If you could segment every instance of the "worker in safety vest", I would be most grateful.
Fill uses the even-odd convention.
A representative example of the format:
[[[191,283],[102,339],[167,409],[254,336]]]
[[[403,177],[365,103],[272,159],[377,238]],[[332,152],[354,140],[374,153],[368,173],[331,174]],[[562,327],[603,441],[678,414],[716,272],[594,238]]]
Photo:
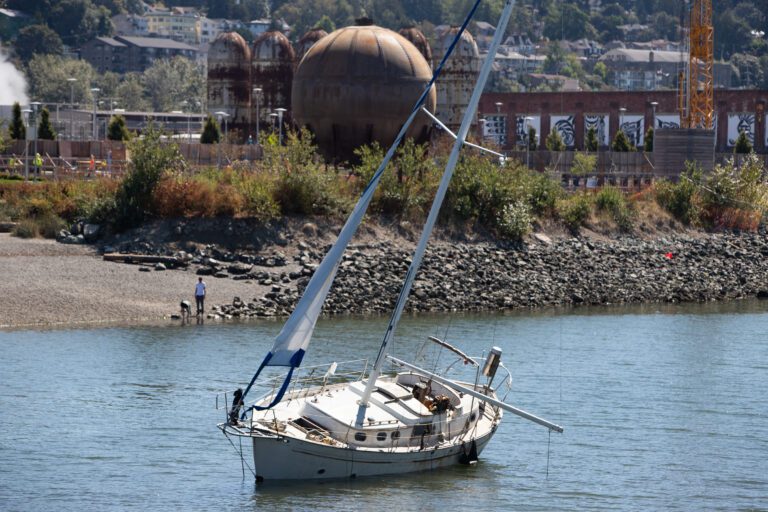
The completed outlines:
[[[43,164],[43,160],[40,154],[36,153],[33,161],[35,169],[36,175],[39,177],[41,174],[41,169]]]

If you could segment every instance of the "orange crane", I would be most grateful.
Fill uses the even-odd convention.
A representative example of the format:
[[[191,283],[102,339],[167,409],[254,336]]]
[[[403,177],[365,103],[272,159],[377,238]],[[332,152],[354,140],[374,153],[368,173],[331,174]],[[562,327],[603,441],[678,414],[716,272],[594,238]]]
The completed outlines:
[[[712,20],[712,0],[693,0],[690,16],[689,37],[689,54],[687,72],[681,74],[679,85],[681,126],[685,128],[693,128],[712,129],[714,117],[714,87],[713,83],[714,51],[714,32]]]

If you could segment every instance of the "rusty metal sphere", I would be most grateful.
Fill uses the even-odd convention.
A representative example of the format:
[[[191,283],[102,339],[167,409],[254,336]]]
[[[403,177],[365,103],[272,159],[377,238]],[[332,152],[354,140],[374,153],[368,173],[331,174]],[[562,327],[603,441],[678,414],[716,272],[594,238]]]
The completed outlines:
[[[428,63],[432,64],[433,55],[429,42],[420,29],[412,26],[401,29],[398,33],[411,42],[420,52],[424,56]]]
[[[326,31],[318,27],[310,30],[300,38],[296,46],[296,49],[297,65],[310,48],[319,40],[328,35]]]
[[[219,111],[227,112],[228,125],[231,132],[246,132],[249,122],[250,98],[250,65],[251,53],[247,43],[239,34],[232,32],[220,34],[210,46],[208,54],[208,71],[207,84],[208,110],[212,112]]]
[[[416,47],[402,36],[390,30],[373,25],[358,25],[340,29],[322,38],[310,48],[296,69],[292,90],[293,117],[300,126],[307,126],[314,134],[321,150],[329,159],[351,159],[355,148],[376,141],[386,148],[391,144],[432,76],[430,66]],[[420,114],[407,134],[419,140],[427,140],[431,124],[426,115]],[[435,111],[436,91],[432,87],[425,105],[431,111]]]

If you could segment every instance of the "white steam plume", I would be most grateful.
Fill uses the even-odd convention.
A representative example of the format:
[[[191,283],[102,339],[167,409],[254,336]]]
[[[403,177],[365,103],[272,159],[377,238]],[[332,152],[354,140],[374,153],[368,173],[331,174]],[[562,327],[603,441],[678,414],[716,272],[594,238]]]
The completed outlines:
[[[12,63],[8,61],[5,53],[0,46],[0,105],[10,105],[17,101],[22,105],[26,105],[28,102],[26,81],[23,75]]]

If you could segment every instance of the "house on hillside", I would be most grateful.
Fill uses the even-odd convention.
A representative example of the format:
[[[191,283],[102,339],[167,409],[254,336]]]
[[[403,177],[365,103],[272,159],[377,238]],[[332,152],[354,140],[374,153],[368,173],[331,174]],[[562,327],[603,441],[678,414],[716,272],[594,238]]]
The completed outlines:
[[[122,74],[129,72],[142,72],[151,66],[156,59],[169,58],[180,56],[193,60],[197,58],[198,50],[190,45],[169,39],[145,37],[116,36],[114,37],[98,37],[84,44],[81,50],[81,58],[89,63],[101,73],[109,71]]]

